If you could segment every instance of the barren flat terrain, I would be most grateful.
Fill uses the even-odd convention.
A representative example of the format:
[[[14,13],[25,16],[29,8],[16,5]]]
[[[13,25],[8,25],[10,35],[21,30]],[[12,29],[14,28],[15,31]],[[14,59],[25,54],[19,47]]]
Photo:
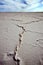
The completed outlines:
[[[10,52],[14,51],[15,47],[19,42],[19,33],[23,32],[22,31],[22,29],[16,25],[23,26],[26,31],[25,31],[23,35],[22,44],[18,52],[20,57],[21,57],[24,63],[24,65],[41,65],[40,62],[40,60],[43,56],[43,13],[0,13],[0,61],[1,63],[4,59],[4,55],[6,52]],[[14,61],[11,61],[7,60],[5,65],[13,65],[15,64],[10,64]],[[0,65],[4,65],[2,64],[0,63]],[[41,61],[43,61],[42,59]],[[11,63],[9,63],[10,61]]]

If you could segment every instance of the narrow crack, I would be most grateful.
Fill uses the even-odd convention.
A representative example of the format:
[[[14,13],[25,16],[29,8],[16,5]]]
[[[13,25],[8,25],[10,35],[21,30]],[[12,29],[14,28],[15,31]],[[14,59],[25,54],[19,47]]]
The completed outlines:
[[[28,32],[40,34],[43,34],[43,33],[37,31],[27,30],[25,31]]]
[[[33,23],[43,21],[41,19],[39,20],[34,21],[34,20],[29,22],[23,23],[20,24],[29,24]]]
[[[37,17],[33,17],[33,18],[37,19],[29,22],[23,23],[20,24],[29,24],[37,22],[43,21],[43,19]]]
[[[10,19],[13,21],[20,21],[18,22],[22,21],[21,22],[23,21],[19,19]]]

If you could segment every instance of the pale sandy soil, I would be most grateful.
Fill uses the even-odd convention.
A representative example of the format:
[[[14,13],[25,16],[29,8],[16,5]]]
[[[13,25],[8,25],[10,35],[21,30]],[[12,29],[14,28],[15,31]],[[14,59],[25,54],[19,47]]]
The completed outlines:
[[[25,29],[28,30],[28,31],[23,34],[23,38],[21,47],[19,51],[19,56],[23,59],[24,65],[40,65],[40,62],[41,54],[43,58],[43,13],[0,13],[0,61],[4,58],[3,54],[6,52],[10,52],[15,50],[14,49],[17,43],[18,44],[19,43],[18,39],[19,41],[19,35],[18,35],[21,31],[22,33],[22,29],[16,26],[16,24],[18,24],[24,26]],[[10,64],[8,65],[13,65],[8,63],[9,64],[7,64],[6,62],[6,65]],[[14,61],[10,61],[11,63]]]

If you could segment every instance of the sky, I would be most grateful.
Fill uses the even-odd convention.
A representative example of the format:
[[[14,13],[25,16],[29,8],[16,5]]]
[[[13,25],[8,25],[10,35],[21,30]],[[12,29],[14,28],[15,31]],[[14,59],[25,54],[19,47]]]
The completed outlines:
[[[0,0],[0,12],[43,12],[43,0]]]

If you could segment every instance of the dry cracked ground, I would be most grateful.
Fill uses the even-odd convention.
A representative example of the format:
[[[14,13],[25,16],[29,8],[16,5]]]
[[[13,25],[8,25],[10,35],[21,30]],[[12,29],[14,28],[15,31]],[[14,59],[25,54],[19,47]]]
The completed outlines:
[[[22,43],[20,49],[18,51],[19,56],[22,60],[22,61],[21,65],[43,65],[43,13],[0,13],[0,65],[16,65],[13,59],[11,58],[13,57],[7,57],[6,53],[10,53],[9,52],[13,53],[15,48],[18,43],[19,45],[19,34],[24,30],[25,30],[22,36],[23,36],[22,41]]]

